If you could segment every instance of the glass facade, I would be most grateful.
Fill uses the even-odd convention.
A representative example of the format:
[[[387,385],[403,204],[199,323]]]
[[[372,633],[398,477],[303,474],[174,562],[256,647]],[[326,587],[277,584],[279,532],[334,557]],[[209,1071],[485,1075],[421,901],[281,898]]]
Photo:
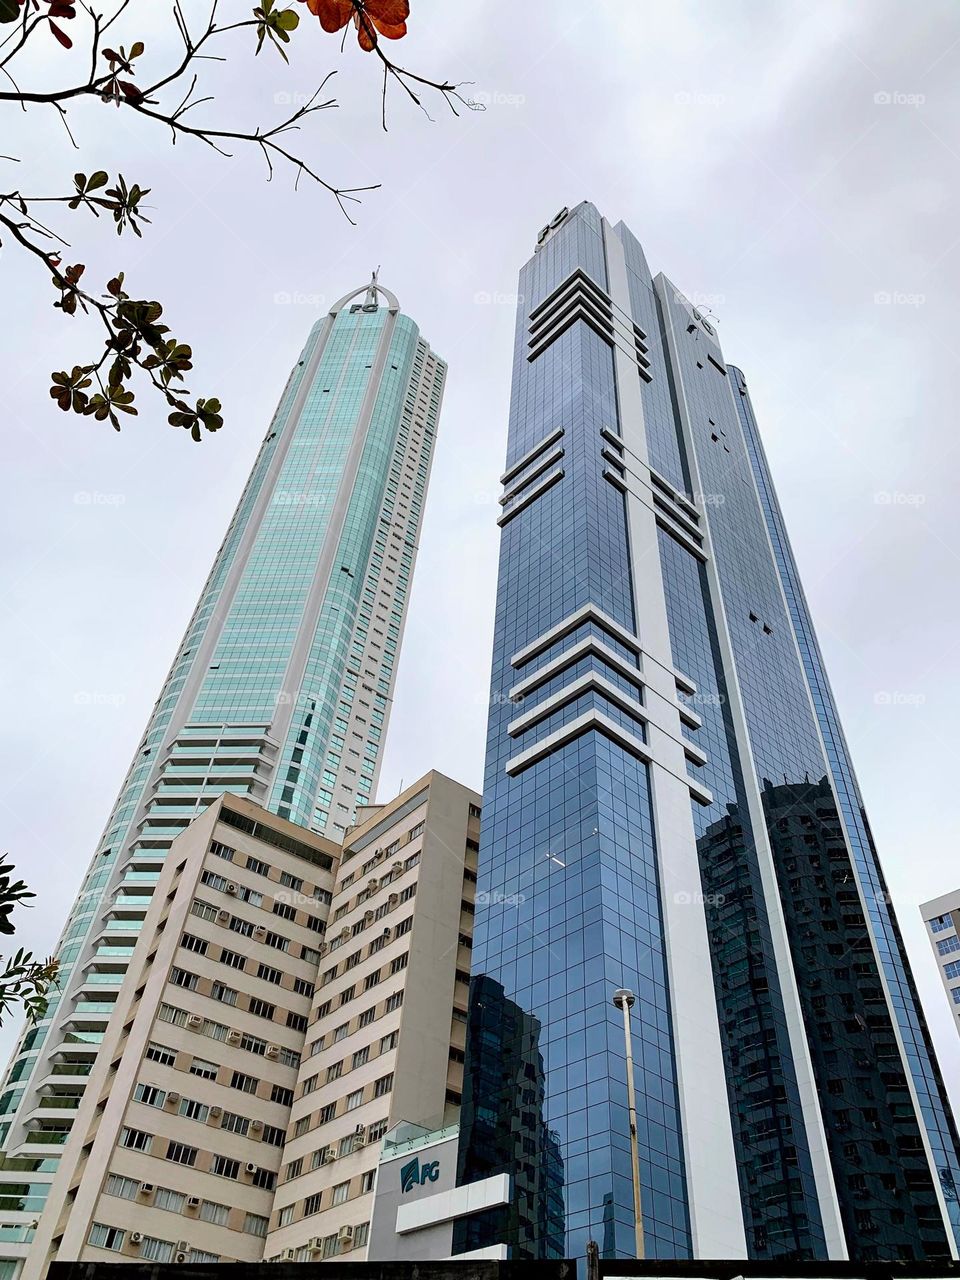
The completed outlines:
[[[502,1171],[515,1176],[512,1205],[456,1224],[459,1251],[506,1243],[512,1257],[582,1256],[591,1237],[607,1258],[634,1254],[633,1206],[623,1027],[610,996],[620,986],[638,993],[632,1014],[641,1196],[648,1257],[948,1258],[957,1209],[958,1141],[873,845],[740,372],[725,364],[713,328],[663,276],[652,277],[637,239],[584,203],[546,226],[521,278],[505,488],[459,1178],[466,1183]]]
[[[375,281],[343,299],[313,329],[290,378],[58,946],[61,988],[44,1021],[26,1034],[14,1055],[2,1092],[5,1150],[19,1154],[40,1142],[64,1142],[71,1117],[61,1109],[56,1135],[46,1118],[27,1121],[45,1077],[64,1098],[79,1098],[169,843],[220,793],[245,793],[287,818],[338,839],[353,821],[355,807],[373,799],[432,459],[446,369],[390,294]]]

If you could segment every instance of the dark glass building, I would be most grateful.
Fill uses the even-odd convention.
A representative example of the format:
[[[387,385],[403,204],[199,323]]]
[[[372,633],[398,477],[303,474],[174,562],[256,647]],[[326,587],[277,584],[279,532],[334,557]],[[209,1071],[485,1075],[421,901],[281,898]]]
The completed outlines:
[[[521,277],[502,533],[459,1179],[513,1174],[513,1204],[459,1224],[460,1252],[504,1244],[512,1258],[582,1257],[591,1238],[607,1258],[633,1256],[634,1227],[623,1024],[610,996],[620,986],[638,993],[632,1016],[646,1254],[661,1258],[936,1260],[957,1254],[959,1144],[767,468],[743,375],[724,361],[713,326],[661,275],[654,278],[632,233],[585,202],[546,226]]]

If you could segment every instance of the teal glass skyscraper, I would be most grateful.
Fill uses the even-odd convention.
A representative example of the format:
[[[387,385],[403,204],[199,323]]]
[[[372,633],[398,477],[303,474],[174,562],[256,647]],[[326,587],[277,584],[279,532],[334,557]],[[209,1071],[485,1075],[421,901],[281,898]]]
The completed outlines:
[[[244,793],[280,815],[338,840],[375,791],[429,476],[446,369],[375,275],[370,285],[344,297],[315,325],[289,379],[227,533],[146,728],[59,944],[62,989],[42,1022],[23,1036],[11,1062],[0,1102],[4,1151],[0,1198],[16,1225],[0,1251],[10,1261],[23,1254],[88,1072],[100,1042],[166,851],[174,838],[222,792]]]

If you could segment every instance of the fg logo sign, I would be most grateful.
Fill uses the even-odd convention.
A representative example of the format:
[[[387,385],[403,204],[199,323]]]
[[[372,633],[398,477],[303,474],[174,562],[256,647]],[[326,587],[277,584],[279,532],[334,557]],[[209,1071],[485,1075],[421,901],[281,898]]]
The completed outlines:
[[[411,1161],[402,1167],[400,1173],[402,1194],[406,1194],[415,1187],[437,1181],[439,1174],[439,1161],[427,1162],[421,1165],[418,1158],[414,1157]]]

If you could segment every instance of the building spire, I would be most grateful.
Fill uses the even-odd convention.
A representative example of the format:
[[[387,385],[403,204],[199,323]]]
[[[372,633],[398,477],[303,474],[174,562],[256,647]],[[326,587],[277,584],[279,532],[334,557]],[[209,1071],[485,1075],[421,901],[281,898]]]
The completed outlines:
[[[365,302],[365,306],[376,306],[379,289],[378,277],[380,268],[378,267],[373,271],[370,284],[367,291]]]

